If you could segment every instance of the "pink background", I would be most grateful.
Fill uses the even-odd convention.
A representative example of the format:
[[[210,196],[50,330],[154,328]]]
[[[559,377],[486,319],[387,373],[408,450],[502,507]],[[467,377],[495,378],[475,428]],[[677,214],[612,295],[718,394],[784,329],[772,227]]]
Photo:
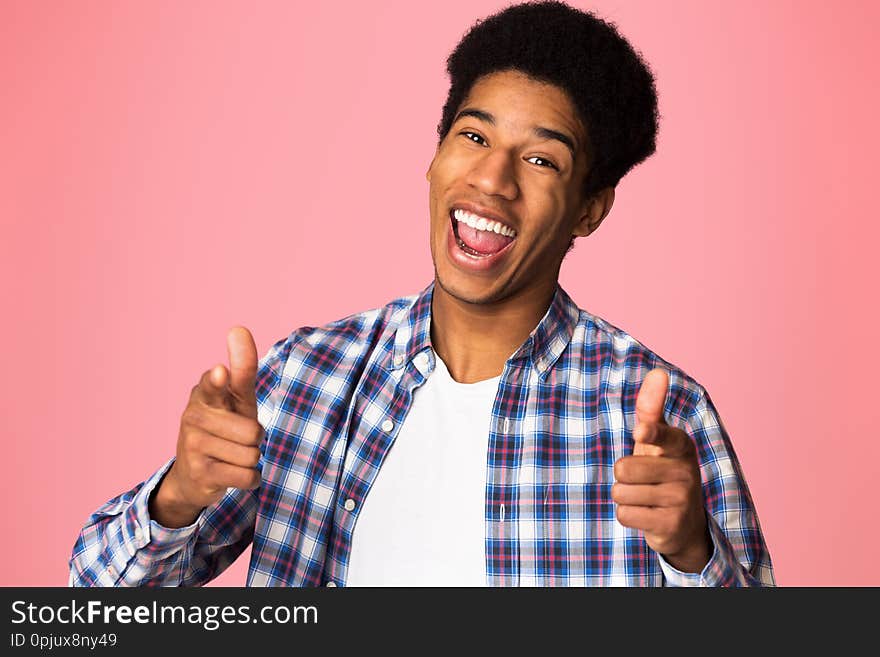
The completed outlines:
[[[70,550],[81,525],[97,506],[145,478],[174,452],[180,413],[201,372],[225,358],[225,333],[235,323],[251,327],[261,353],[298,326],[320,324],[416,292],[431,280],[425,173],[446,91],[445,57],[472,21],[504,6],[497,1],[343,3],[247,2],[5,2],[0,2],[0,288],[2,292],[2,527],[0,585],[65,585]],[[780,585],[878,585],[878,456],[876,374],[878,366],[876,159],[878,151],[878,3],[734,2],[579,2],[618,24],[656,70],[663,116],[657,154],[621,181],[610,217],[594,236],[581,242],[563,265],[562,284],[580,305],[628,331],[707,386],[730,431],[757,506]],[[215,583],[243,585],[249,551]]]

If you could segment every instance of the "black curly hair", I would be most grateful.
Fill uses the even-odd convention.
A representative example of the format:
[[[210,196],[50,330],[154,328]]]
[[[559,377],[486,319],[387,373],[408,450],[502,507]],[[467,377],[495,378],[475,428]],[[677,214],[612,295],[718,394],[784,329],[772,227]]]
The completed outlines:
[[[586,199],[607,187],[614,187],[625,174],[655,151],[659,117],[654,77],[647,64],[611,23],[560,2],[544,1],[513,5],[474,24],[447,59],[450,87],[437,130],[441,142],[448,133],[456,113],[475,82],[484,75],[503,70],[517,70],[536,80],[553,84],[566,92],[576,108],[587,131],[589,156],[593,163],[584,182]]]

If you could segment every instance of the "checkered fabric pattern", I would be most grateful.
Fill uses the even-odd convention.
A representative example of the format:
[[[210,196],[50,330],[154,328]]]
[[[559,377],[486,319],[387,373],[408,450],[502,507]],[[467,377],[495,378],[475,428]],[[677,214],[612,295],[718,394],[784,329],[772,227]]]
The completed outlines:
[[[506,361],[492,411],[484,508],[486,585],[494,586],[745,586],[774,584],[771,562],[751,498],[729,438],[706,391],[698,383],[608,322],[579,308],[559,286],[548,311],[520,348]],[[247,582],[249,586],[344,586],[357,516],[411,405],[414,391],[436,366],[429,336],[433,282],[423,292],[321,327],[303,327],[273,346],[260,362],[256,386],[260,423],[267,429],[261,458],[262,486],[254,491],[231,489],[187,528],[165,529],[149,518],[148,499],[173,459],[143,483],[106,503],[89,518],[72,551],[70,584],[76,586],[200,586],[215,577],[253,543]],[[665,367],[671,380],[665,408],[666,421],[685,430],[696,442],[713,553],[702,573],[680,573],[648,547],[641,532],[618,524],[611,495],[614,461],[632,452],[636,397],[643,377],[654,367]]]

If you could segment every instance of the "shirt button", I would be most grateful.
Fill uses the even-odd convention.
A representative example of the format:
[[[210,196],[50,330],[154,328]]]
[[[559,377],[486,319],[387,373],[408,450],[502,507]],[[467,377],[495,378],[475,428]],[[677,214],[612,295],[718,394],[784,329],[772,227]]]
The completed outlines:
[[[395,356],[393,362],[395,367],[398,367],[402,365],[404,360],[402,356]]]
[[[113,566],[112,565],[108,565],[107,570],[108,574],[112,577],[116,577],[116,572]]]
[[[393,422],[390,420],[386,419],[382,424],[381,426],[382,430],[386,432],[387,433],[391,432],[393,430],[394,426]]]
[[[415,361],[416,365],[421,369],[426,367],[428,364],[428,357],[425,353],[421,353],[416,356]]]
[[[355,508],[356,504],[354,500],[350,498],[346,500],[344,504],[344,508],[348,511],[353,511]]]
[[[140,528],[136,528],[134,534],[136,540],[138,541],[142,540],[143,536],[143,532]]]
[[[328,583],[327,581],[326,587],[335,587],[337,586],[335,582],[331,581],[329,581]]]

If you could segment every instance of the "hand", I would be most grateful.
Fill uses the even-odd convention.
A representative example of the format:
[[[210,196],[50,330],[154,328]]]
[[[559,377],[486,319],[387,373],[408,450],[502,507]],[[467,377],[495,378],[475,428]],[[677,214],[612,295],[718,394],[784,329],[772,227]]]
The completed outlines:
[[[703,502],[699,464],[695,445],[686,432],[665,423],[663,412],[669,379],[662,369],[655,369],[646,376],[640,388],[636,404],[636,425],[633,432],[634,446],[633,455],[622,457],[614,465],[615,482],[612,488],[612,497],[617,506],[617,520],[625,526],[642,530],[648,545],[674,567],[683,572],[701,572],[711,555],[711,545]]]
[[[204,373],[199,383],[192,389],[189,401],[182,415],[175,462],[166,474],[150,501],[150,515],[160,524],[167,527],[181,527],[192,523],[203,508],[219,500],[229,487],[253,490],[261,484],[260,472],[255,469],[260,457],[259,445],[264,437],[264,430],[257,420],[257,406],[255,390],[258,359],[253,337],[245,327],[235,327],[228,332],[227,341],[230,370],[221,364]]]

